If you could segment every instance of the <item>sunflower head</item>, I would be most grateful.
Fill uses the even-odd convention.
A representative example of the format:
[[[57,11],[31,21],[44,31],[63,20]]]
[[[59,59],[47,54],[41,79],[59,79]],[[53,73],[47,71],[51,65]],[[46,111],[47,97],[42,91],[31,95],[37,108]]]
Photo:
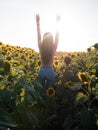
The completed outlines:
[[[68,56],[67,55],[64,59],[64,61],[68,66],[71,62],[71,58]]]
[[[87,48],[87,51],[90,52],[91,52],[91,48]]]
[[[95,43],[94,46],[94,47],[97,51],[98,47],[98,43]]]
[[[3,64],[3,68],[6,73],[9,73],[11,68],[11,66],[9,62],[7,61],[6,60]]]
[[[71,81],[68,81],[63,84],[65,85],[63,86],[68,87],[72,84]]]
[[[58,60],[58,57],[56,56],[54,56],[54,60]]]
[[[55,96],[55,89],[51,87],[49,87],[46,91],[46,95],[51,97]]]
[[[9,55],[6,59],[9,61],[12,59]]]
[[[59,63],[58,60],[55,60],[54,63],[54,67],[57,67]]]
[[[89,80],[89,76],[88,73],[84,72],[79,72],[77,75],[80,80],[84,82],[87,82]]]
[[[4,45],[3,44],[0,40],[0,45]]]
[[[15,57],[18,57],[20,55],[17,53],[16,52]]]

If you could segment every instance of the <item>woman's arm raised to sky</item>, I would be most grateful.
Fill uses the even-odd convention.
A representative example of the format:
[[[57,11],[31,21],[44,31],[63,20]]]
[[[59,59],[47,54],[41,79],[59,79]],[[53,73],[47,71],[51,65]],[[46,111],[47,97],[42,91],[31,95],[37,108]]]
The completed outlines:
[[[57,15],[56,20],[57,24],[56,22],[57,26],[56,24],[57,28],[55,36],[55,45],[57,49],[59,38],[59,29],[58,31],[59,25],[60,17],[61,16]]]
[[[36,14],[36,21],[37,29],[37,33],[38,45],[39,49],[40,47],[41,42],[41,38],[40,25],[40,18],[39,14]]]

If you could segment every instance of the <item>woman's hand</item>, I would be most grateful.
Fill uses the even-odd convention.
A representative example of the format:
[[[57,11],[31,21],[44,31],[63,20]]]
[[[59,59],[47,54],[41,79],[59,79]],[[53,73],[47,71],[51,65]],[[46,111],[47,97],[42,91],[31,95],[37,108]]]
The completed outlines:
[[[59,15],[58,16],[57,14],[56,21],[59,22],[61,18]]]
[[[40,18],[39,14],[36,14],[36,22],[39,23],[40,19]]]

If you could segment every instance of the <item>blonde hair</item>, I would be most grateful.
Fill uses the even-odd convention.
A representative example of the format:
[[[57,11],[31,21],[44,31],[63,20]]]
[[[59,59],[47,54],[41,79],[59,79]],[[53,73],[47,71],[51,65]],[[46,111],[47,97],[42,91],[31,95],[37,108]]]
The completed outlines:
[[[42,44],[44,44],[45,46],[45,44],[49,45],[53,44],[53,37],[51,33],[47,32],[48,33],[45,33],[43,37]]]
[[[50,32],[46,32],[43,37],[43,38],[41,46],[41,52],[42,58],[46,64],[51,60],[53,53],[52,55],[53,47],[53,36]]]

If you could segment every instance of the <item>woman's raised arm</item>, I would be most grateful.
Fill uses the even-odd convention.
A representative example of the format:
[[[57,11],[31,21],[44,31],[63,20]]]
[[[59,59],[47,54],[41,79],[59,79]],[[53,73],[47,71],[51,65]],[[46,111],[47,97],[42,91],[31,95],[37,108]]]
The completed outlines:
[[[60,17],[61,16],[57,15],[56,20],[57,28],[55,36],[55,48],[57,49],[59,38],[59,32],[58,27],[59,29],[58,25],[59,26]]]
[[[37,33],[38,45],[39,49],[40,48],[41,42],[41,38],[40,25],[40,18],[39,14],[36,14],[36,21],[37,29]]]

